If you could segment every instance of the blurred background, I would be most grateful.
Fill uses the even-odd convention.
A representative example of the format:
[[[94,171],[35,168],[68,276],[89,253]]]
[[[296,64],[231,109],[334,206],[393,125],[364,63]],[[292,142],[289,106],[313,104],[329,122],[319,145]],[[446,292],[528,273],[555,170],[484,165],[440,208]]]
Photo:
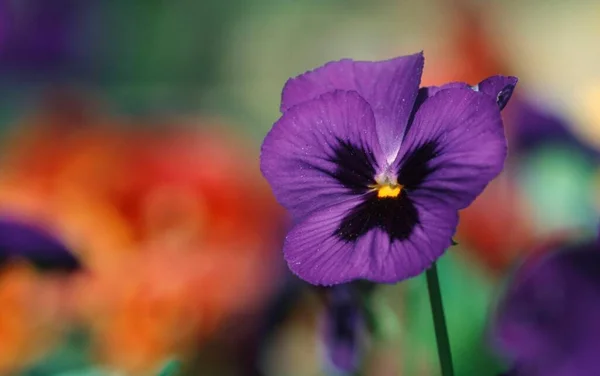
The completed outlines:
[[[280,251],[288,225],[284,211],[277,205],[257,166],[261,140],[278,116],[281,87],[287,79],[331,60],[347,57],[373,61],[424,50],[426,59],[423,86],[461,80],[474,84],[496,73],[519,76],[517,91],[503,113],[510,150],[506,169],[462,216],[456,245],[439,263],[457,375],[493,375],[505,365],[487,349],[486,324],[503,281],[520,259],[541,244],[563,237],[594,235],[600,206],[600,48],[600,3],[590,1],[328,0],[183,0],[161,1],[41,0],[0,0],[0,245],[8,252],[49,249],[43,266],[19,257],[2,258],[0,269],[0,375],[53,376],[154,375],[172,360],[179,364],[179,376],[323,376],[323,351],[319,330],[322,301],[320,294],[288,273]],[[384,335],[370,343],[365,375],[438,375],[437,356],[425,281],[422,276],[398,285],[379,287],[372,304]],[[70,251],[81,261],[81,271],[66,271],[52,265],[60,264],[58,246]],[[12,225],[24,227],[28,232],[17,240]]]

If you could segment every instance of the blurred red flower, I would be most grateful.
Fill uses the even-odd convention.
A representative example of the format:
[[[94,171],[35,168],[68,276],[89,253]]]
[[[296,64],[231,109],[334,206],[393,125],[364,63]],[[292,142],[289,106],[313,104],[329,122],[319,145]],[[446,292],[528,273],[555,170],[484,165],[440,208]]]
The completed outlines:
[[[472,253],[491,270],[501,275],[513,262],[530,250],[539,239],[536,235],[533,218],[529,215],[528,205],[513,182],[505,175],[501,175],[487,187],[485,191],[478,197],[470,207],[461,212],[458,234],[459,243],[465,247],[460,248]]]
[[[132,371],[146,372],[168,356],[182,355],[212,333],[226,320],[259,307],[270,292],[278,272],[276,265],[282,213],[260,176],[257,155],[239,138],[223,131],[224,124],[212,119],[168,120],[159,124],[138,118],[111,118],[88,109],[87,105],[67,97],[63,100],[53,99],[48,107],[25,120],[10,139],[2,167],[6,172],[0,183],[0,213],[10,210],[15,216],[46,226],[79,254],[86,269],[75,285],[78,311],[93,329],[101,359],[111,365]]]

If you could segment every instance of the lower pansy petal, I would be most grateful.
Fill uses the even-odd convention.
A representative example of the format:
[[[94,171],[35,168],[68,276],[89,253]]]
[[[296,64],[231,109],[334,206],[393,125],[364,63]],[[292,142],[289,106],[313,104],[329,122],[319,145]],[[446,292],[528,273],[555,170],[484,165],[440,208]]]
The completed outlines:
[[[382,155],[377,139],[374,116],[367,102],[355,91],[336,91],[296,106],[284,113],[266,137],[261,150],[261,171],[270,184],[278,201],[289,210],[297,221],[317,209],[344,201],[351,197],[365,193],[374,182],[378,167],[378,156]]]
[[[431,266],[451,244],[451,240],[458,222],[458,213],[440,206],[414,202],[404,194],[396,199],[379,199],[374,195],[367,195],[326,208],[314,213],[303,221],[295,225],[286,238],[284,245],[284,255],[291,270],[301,278],[312,284],[321,285],[333,285],[359,279],[363,279],[381,283],[394,283],[418,275]]]
[[[468,89],[446,89],[439,92],[425,101],[416,114],[395,163],[398,173],[398,182],[402,185],[409,195],[418,200],[436,201],[442,205],[447,205],[457,210],[465,208],[480,194],[488,183],[501,172],[507,152],[506,140],[499,108],[490,96]]]

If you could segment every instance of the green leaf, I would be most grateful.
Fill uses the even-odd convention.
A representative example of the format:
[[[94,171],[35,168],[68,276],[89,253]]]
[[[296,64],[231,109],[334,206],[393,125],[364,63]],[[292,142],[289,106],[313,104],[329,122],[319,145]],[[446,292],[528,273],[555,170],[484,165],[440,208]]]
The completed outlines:
[[[177,374],[180,368],[180,363],[178,360],[172,359],[166,362],[158,373],[158,376],[172,376]]]
[[[67,372],[58,374],[57,376],[119,376],[116,373],[107,371],[107,370],[101,368],[91,367],[92,368],[87,368],[85,369]]]
[[[577,230],[585,228],[596,232],[597,215],[594,201],[597,196],[596,187],[594,180],[597,176],[597,166],[578,149],[569,146],[552,144],[537,150],[520,163],[519,174],[519,182],[536,219],[537,230],[543,233],[549,234],[557,230],[573,229]]]
[[[80,328],[74,327],[70,329],[61,345],[57,347],[43,358],[26,370],[21,373],[22,376],[38,376],[55,375],[74,370],[85,369],[92,364],[89,345],[90,341],[88,333]]]

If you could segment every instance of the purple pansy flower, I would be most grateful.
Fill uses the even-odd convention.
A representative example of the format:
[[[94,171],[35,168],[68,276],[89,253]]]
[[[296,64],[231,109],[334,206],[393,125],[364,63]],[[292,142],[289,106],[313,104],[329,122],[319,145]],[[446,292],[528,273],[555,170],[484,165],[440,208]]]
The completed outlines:
[[[600,375],[600,322],[598,318],[600,314],[600,242],[596,241],[586,244],[566,246],[525,263],[516,273],[499,305],[493,327],[494,341],[502,353],[515,363],[516,367],[508,374],[512,376],[591,376]]]
[[[349,284],[342,284],[331,288],[328,292],[328,297],[323,318],[323,341],[328,365],[338,373],[345,374],[352,374],[359,368],[362,356],[363,346],[362,340],[365,335],[366,325],[364,314],[362,311],[359,297],[356,290]]]
[[[393,283],[419,274],[429,267],[451,244],[458,220],[458,210],[465,208],[502,169],[506,154],[506,143],[500,110],[509,98],[516,81],[513,77],[491,77],[475,87],[462,83],[419,89],[424,60],[421,53],[379,62],[343,60],[333,62],[289,80],[283,90],[281,107],[282,115],[265,138],[261,152],[261,171],[270,184],[277,199],[291,214],[295,223],[284,242],[284,254],[291,270],[306,281],[320,285],[331,285],[359,279],[382,283]]]
[[[0,218],[0,263],[15,259],[23,259],[44,270],[54,270],[73,271],[80,268],[80,264],[78,260],[63,244],[42,228],[19,221],[6,218]]]

